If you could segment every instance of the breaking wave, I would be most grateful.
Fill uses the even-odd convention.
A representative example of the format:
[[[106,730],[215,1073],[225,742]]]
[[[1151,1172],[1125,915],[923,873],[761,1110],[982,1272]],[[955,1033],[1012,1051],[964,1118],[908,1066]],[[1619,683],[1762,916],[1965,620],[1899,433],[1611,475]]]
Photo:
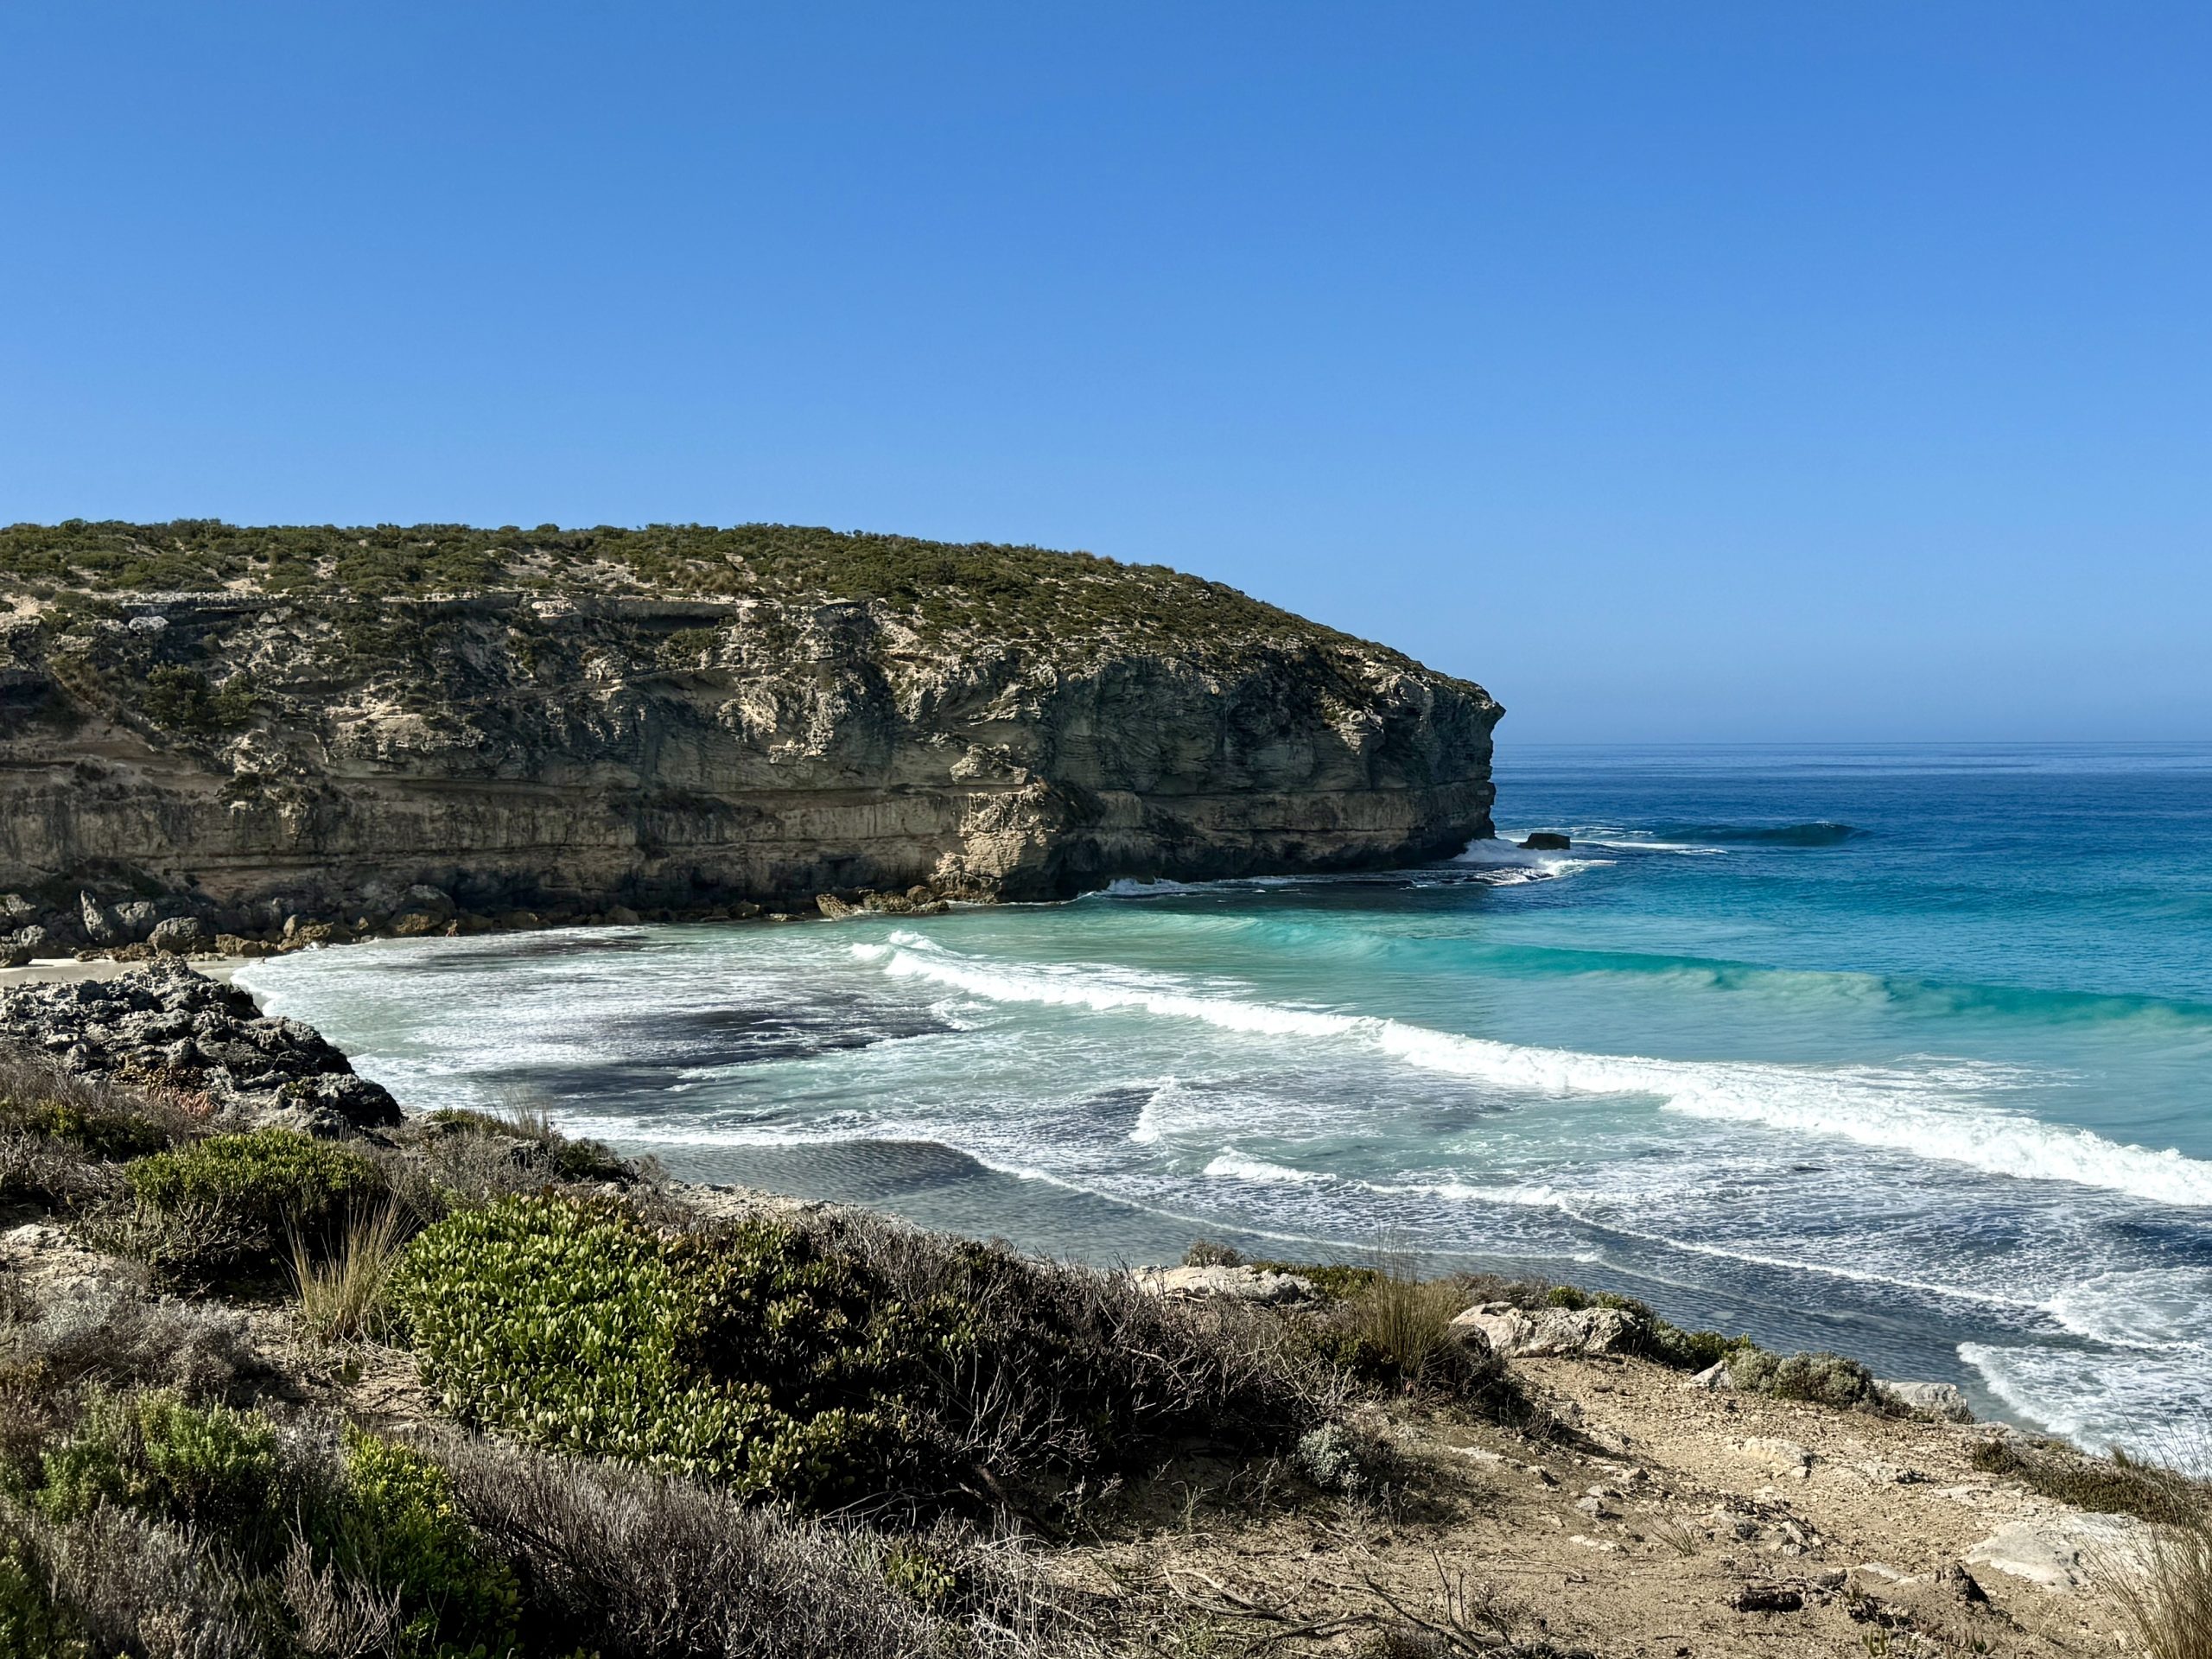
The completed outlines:
[[[1198,988],[1167,976],[1102,968],[1003,963],[959,955],[902,930],[884,944],[855,945],[855,955],[894,977],[934,982],[988,1001],[1065,1007],[1196,1020],[1232,1033],[1356,1046],[1426,1070],[1479,1080],[1512,1091],[1544,1096],[1649,1096],[1673,1113],[1856,1143],[2011,1178],[2068,1182],[2177,1206],[2212,1207],[2212,1162],[2110,1141],[2085,1129],[2054,1125],[1977,1099],[2027,1080],[2024,1074],[2000,1066],[1971,1063],[1912,1069],[1805,1067],[1758,1063],[1664,1060],[1518,1045],[1452,1033],[1379,1017],[1271,1004]]]

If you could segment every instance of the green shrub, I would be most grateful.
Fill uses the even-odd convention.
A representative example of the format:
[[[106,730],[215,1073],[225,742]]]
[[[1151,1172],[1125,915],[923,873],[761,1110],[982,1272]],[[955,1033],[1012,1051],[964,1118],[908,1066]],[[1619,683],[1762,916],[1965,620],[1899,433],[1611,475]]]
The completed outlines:
[[[657,1235],[622,1205],[542,1194],[505,1198],[449,1217],[417,1236],[393,1281],[394,1302],[421,1356],[424,1378],[456,1414],[560,1450],[623,1459],[819,1506],[864,1491],[945,1499],[1019,1478],[1126,1460],[1172,1433],[1255,1440],[1295,1434],[1311,1421],[1312,1403],[1254,1346],[1249,1331],[1211,1325],[1105,1276],[1033,1263],[989,1247],[912,1236],[870,1220],[828,1220],[811,1226],[756,1218],[692,1235]]]
[[[721,640],[721,633],[714,628],[699,627],[677,630],[662,640],[658,654],[661,664],[672,668],[698,669],[711,658]]]
[[[1549,1286],[1542,1298],[1548,1306],[1575,1312],[1592,1307],[1614,1308],[1630,1313],[1637,1322],[1631,1352],[1678,1370],[1701,1371],[1751,1344],[1749,1337],[1731,1338],[1715,1331],[1684,1329],[1663,1319],[1643,1301],[1611,1292],[1589,1292],[1573,1286]]]
[[[272,1544],[280,1522],[276,1491],[278,1459],[274,1431],[258,1414],[237,1412],[219,1405],[194,1408],[172,1392],[156,1390],[134,1395],[92,1394],[71,1438],[46,1453],[35,1502],[41,1511],[58,1522],[80,1520],[103,1502],[155,1518],[200,1526],[264,1551]]]
[[[1184,1254],[1183,1265],[1192,1267],[1223,1266],[1248,1266],[1261,1271],[1292,1274],[1306,1280],[1323,1299],[1336,1300],[1353,1297],[1376,1286],[1385,1275],[1382,1268],[1332,1263],[1305,1263],[1267,1258],[1248,1260],[1236,1249],[1203,1238],[1194,1241]]]
[[[212,684],[205,672],[180,665],[160,665],[146,672],[141,699],[147,718],[159,728],[183,733],[206,734],[241,725],[251,717],[253,693],[244,675],[235,675],[219,687]]]
[[[458,1505],[451,1477],[439,1464],[418,1451],[349,1427],[345,1436],[346,1494],[327,1551],[340,1569],[398,1596],[402,1619],[400,1651],[424,1655],[509,1652],[515,1648],[521,1592],[513,1569],[493,1555]]]
[[[186,1224],[192,1236],[163,1265],[218,1271],[271,1250],[281,1234],[316,1230],[340,1218],[351,1206],[381,1194],[385,1182],[377,1165],[359,1154],[283,1128],[215,1136],[180,1149],[141,1159],[126,1166],[126,1179],[142,1210],[158,1220]]]
[[[1872,1372],[1858,1362],[1826,1351],[1779,1355],[1755,1347],[1738,1347],[1727,1355],[1729,1382],[1737,1389],[1834,1407],[1878,1409],[1878,1394]]]
[[[597,1140],[569,1136],[556,1128],[548,1112],[526,1107],[497,1114],[461,1108],[439,1109],[423,1120],[430,1129],[443,1135],[505,1138],[518,1143],[516,1160],[522,1168],[561,1181],[628,1184],[639,1179],[636,1169]]]
[[[90,1649],[76,1623],[53,1600],[44,1565],[34,1548],[20,1537],[0,1535],[0,1659],[89,1659]]]
[[[921,1359],[920,1348],[957,1339],[941,1309],[935,1322],[915,1310],[879,1305],[851,1266],[823,1259],[798,1230],[756,1221],[709,1235],[664,1239],[618,1205],[524,1196],[446,1218],[415,1240],[392,1282],[396,1302],[423,1357],[424,1378],[457,1414],[562,1450],[626,1459],[820,1503],[898,1460],[902,1419],[892,1392]]]
[[[2035,1491],[2073,1507],[2094,1512],[2129,1514],[2154,1523],[2183,1526],[2212,1510],[2212,1490],[2160,1465],[2145,1463],[2116,1448],[2109,1460],[2092,1458],[2056,1442],[2024,1442],[2009,1437],[1977,1440],[1968,1456],[1974,1469],[2020,1481]]]
[[[120,1161],[165,1150],[173,1138],[166,1127],[110,1103],[85,1100],[11,1097],[0,1101],[0,1127],[64,1143],[90,1158],[105,1161]]]

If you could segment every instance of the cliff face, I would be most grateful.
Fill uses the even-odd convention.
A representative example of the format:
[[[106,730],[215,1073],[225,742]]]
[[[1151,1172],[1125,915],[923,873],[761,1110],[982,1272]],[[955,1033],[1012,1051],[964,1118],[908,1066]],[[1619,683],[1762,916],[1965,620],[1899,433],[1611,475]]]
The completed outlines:
[[[1501,710],[1479,688],[1187,578],[1017,549],[1031,580],[1001,628],[982,604],[948,611],[907,597],[843,597],[801,575],[775,583],[652,573],[530,568],[466,593],[346,594],[327,574],[277,594],[234,577],[219,591],[134,592],[114,582],[18,581],[0,624],[0,887],[29,892],[105,879],[233,911],[276,898],[279,908],[340,915],[416,882],[442,887],[467,908],[683,908],[865,887],[1011,898],[1060,897],[1123,874],[1194,878],[1383,864],[1443,854],[1488,830],[1490,732]],[[1179,594],[1203,626],[1176,626]]]

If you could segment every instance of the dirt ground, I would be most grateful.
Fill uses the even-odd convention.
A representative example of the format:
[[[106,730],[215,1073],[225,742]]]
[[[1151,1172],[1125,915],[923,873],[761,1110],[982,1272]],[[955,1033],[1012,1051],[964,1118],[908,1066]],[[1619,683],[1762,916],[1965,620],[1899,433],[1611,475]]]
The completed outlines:
[[[1412,1629],[1437,1653],[1476,1653],[1516,1643],[1522,1650],[1620,1656],[1985,1655],[2029,1656],[2120,1652],[2114,1619],[2095,1587],[2102,1534],[2133,1523],[2086,1516],[1971,1467],[1974,1428],[1887,1418],[1694,1387],[1678,1373],[1638,1361],[1595,1358],[1516,1361],[1518,1373],[1576,1432],[1548,1446],[1432,1412],[1390,1410],[1375,1426],[1403,1463],[1399,1480],[1361,1502],[1272,1505],[1247,1473],[1205,1491],[1185,1485],[1185,1508],[1141,1535],[1078,1551],[1089,1573],[1161,1598],[1173,1612],[1158,1641],[1168,1651],[1374,1652],[1383,1628]],[[2008,1524],[2050,1548],[2038,1564],[2055,1587],[1963,1557]]]

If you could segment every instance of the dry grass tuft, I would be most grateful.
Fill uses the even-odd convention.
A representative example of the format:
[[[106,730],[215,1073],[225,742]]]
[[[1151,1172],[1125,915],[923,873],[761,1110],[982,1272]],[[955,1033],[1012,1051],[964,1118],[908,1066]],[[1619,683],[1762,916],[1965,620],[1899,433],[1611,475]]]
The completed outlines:
[[[387,1293],[391,1278],[411,1230],[408,1213],[398,1203],[391,1202],[351,1217],[331,1254],[317,1260],[301,1235],[294,1234],[289,1240],[289,1271],[298,1302],[300,1320],[316,1338],[324,1342],[372,1340],[384,1334],[388,1324]]]
[[[1457,1369],[1465,1352],[1463,1345],[1451,1330],[1451,1322],[1466,1306],[1463,1291],[1454,1281],[1422,1281],[1403,1266],[1393,1262],[1351,1303],[1354,1331],[1400,1375],[1412,1383],[1441,1381]]]
[[[2100,1575],[2119,1612],[2123,1628],[2147,1659],[2212,1659],[2212,1484],[2115,1451],[2112,1468],[2132,1484],[2131,1496],[2155,1495],[2130,1507],[2154,1523],[2123,1547],[2117,1546],[2099,1561]],[[2212,1463],[2200,1453],[2174,1458],[2202,1467]],[[2192,1444],[2201,1449],[2207,1442],[2181,1436],[2184,1453]]]

